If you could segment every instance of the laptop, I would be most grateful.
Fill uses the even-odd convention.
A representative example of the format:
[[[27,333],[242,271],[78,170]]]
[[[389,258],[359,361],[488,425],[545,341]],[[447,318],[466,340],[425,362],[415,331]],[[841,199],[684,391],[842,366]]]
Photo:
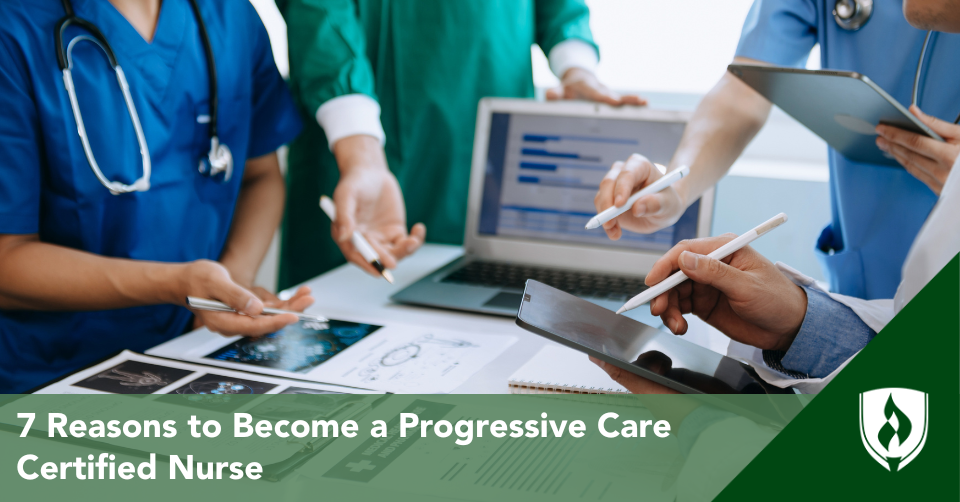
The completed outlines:
[[[472,163],[464,249],[465,254],[431,273],[391,297],[394,302],[515,317],[521,303],[525,282],[531,278],[615,311],[627,300],[645,289],[644,277],[658,258],[681,240],[709,236],[713,209],[713,188],[688,208],[675,225],[649,235],[625,232],[619,241],[611,241],[602,229],[585,230],[585,223],[596,214],[593,200],[601,181],[613,163],[636,152],[667,166],[681,139],[690,112],[631,107],[616,108],[587,102],[538,102],[532,100],[485,98],[479,104]],[[648,323],[661,324],[643,307],[629,314]]]

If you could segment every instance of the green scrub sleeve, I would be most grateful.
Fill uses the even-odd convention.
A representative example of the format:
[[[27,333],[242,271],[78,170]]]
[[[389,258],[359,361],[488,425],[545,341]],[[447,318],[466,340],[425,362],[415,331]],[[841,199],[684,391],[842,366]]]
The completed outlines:
[[[579,39],[593,46],[599,55],[599,50],[593,39],[589,24],[589,9],[584,0],[535,0],[536,41],[545,54],[549,55],[551,50],[558,44],[569,39]]]
[[[364,30],[359,19],[356,4],[351,0],[279,0],[278,5],[287,23],[291,86],[297,99],[311,114],[315,114],[320,106],[331,99],[348,94],[364,94],[376,100],[375,83],[372,67],[366,56],[366,40]]]

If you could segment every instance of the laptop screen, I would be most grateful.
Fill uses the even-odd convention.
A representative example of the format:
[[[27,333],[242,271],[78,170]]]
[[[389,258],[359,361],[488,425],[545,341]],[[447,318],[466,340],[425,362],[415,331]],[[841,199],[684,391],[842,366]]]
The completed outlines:
[[[700,200],[691,205],[675,225],[651,234],[623,233],[619,241],[611,241],[602,229],[586,230],[584,225],[597,213],[593,201],[601,180],[615,161],[627,159],[633,153],[642,153],[652,161],[667,165],[677,147],[685,126],[683,122],[652,121],[512,113],[492,113],[478,232],[485,236],[509,237],[650,251],[666,251],[682,239],[696,238]]]

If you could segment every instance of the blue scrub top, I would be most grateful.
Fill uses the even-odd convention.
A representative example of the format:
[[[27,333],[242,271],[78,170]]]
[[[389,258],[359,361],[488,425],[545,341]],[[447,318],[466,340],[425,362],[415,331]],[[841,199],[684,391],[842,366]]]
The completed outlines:
[[[199,2],[212,43],[218,77],[220,140],[231,148],[235,161],[233,178],[226,183],[198,174],[198,161],[209,150],[208,111],[208,72],[198,26],[188,0],[163,0],[153,43],[147,43],[109,2],[101,0],[73,0],[77,15],[98,26],[112,46],[127,77],[148,144],[153,167],[150,191],[114,196],[99,182],[86,161],[56,58],[54,26],[65,15],[59,0],[2,0],[0,8],[0,142],[0,234],[37,234],[45,242],[110,257],[171,262],[218,259],[226,241],[247,159],[269,154],[296,136],[301,126],[299,115],[274,62],[267,34],[250,2],[205,0]],[[123,349],[143,350],[183,333],[192,315],[184,308],[168,305],[93,312],[0,311],[0,392],[22,392]],[[74,78],[83,117],[98,164],[108,179],[131,183],[142,175],[142,163],[134,131],[113,72],[99,47],[81,42],[74,49]],[[84,32],[71,26],[63,43]]]
[[[936,201],[934,193],[904,169],[849,161],[831,148],[829,152],[832,222],[824,229],[817,244],[818,255],[833,292],[866,299],[893,298],[901,278],[901,269],[910,246]],[[748,14],[737,50],[737,55],[783,66],[803,67],[812,48],[819,43],[823,68],[860,72],[867,76],[906,107],[910,105],[913,80],[925,33],[909,25],[904,18],[901,1],[875,0],[873,17],[858,31],[847,31],[837,25],[832,15],[834,0],[756,0]],[[934,33],[924,64],[919,105],[926,113],[953,122],[960,110],[960,35]]]

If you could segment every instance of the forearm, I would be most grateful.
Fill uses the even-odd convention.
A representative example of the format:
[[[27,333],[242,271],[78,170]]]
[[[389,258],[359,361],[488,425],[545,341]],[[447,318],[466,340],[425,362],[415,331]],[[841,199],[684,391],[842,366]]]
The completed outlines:
[[[734,76],[727,73],[701,101],[688,124],[671,164],[671,169],[685,164],[691,168],[691,174],[673,186],[688,206],[723,177],[764,124],[772,106],[765,98]]]
[[[280,172],[277,155],[274,153],[247,161],[244,178],[235,210],[230,232],[219,261],[228,269],[233,280],[238,284],[247,288],[252,286],[257,272],[268,250],[274,235],[280,224],[283,215],[285,195],[285,187],[283,178]]]
[[[104,310],[164,303],[181,303],[178,284],[184,265],[108,258],[56,245],[40,242],[36,236],[0,235],[0,277],[4,278],[0,283],[0,310]]]

